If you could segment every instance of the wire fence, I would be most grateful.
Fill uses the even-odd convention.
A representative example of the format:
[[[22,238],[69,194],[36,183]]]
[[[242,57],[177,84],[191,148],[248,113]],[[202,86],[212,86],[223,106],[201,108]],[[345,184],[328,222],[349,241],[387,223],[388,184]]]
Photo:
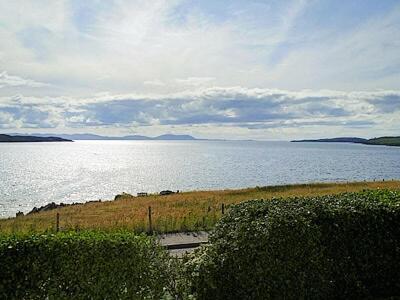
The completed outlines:
[[[92,214],[88,211],[82,212],[78,210],[71,210],[57,209],[43,213],[35,213],[25,216],[13,218],[4,223],[0,223],[0,232],[9,232],[13,233],[26,232],[52,232],[69,231],[92,230],[131,230],[138,233],[146,233],[151,234],[156,233],[179,232],[210,230],[227,211],[231,204],[220,203],[207,206],[201,210],[172,213],[165,210],[159,206],[154,207],[152,206],[143,207],[133,210],[127,210],[121,217],[121,212],[114,214],[108,213],[106,217],[100,213]]]

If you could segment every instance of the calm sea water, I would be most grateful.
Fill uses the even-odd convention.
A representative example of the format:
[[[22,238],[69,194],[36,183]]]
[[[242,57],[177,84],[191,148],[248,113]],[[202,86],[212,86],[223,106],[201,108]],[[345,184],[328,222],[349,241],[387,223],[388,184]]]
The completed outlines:
[[[12,216],[18,211],[27,212],[35,206],[41,206],[53,201],[68,203],[102,199],[110,199],[122,192],[134,193],[139,192],[157,192],[165,189],[180,190],[220,189],[321,181],[344,181],[400,178],[400,148],[351,144],[270,142],[230,141],[219,142],[215,141],[78,141],[73,143],[42,143],[0,144],[0,217]]]

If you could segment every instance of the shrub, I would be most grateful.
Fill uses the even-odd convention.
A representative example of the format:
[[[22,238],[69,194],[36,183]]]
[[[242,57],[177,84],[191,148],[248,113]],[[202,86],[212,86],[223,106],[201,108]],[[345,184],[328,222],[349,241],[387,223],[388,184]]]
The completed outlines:
[[[154,241],[145,236],[138,236],[131,233],[70,232],[66,233],[39,235],[0,237],[0,299],[7,299],[127,299],[159,299],[164,293],[163,288],[167,286],[166,259],[166,254]]]
[[[339,195],[310,198],[275,199],[267,201],[255,200],[237,205],[219,222],[210,238],[210,245],[195,254],[194,258],[186,263],[186,271],[191,277],[191,289],[199,299],[324,299],[381,298],[400,296],[400,282],[398,274],[400,266],[400,193],[388,191],[365,191],[360,193],[348,193]]]

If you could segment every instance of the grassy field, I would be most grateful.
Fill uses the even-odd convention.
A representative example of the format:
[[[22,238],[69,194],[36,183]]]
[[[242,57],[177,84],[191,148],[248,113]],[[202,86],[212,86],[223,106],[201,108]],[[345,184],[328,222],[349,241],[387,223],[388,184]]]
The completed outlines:
[[[149,226],[148,213],[148,207],[151,206],[152,212],[152,221],[153,229],[158,232],[170,232],[204,230],[211,229],[221,216],[222,203],[228,210],[230,205],[252,199],[268,199],[275,197],[314,196],[359,191],[365,189],[385,189],[400,190],[400,181],[377,181],[375,182],[333,183],[323,183],[259,187],[236,190],[204,191],[183,192],[167,196],[151,195],[144,197],[134,197],[126,194],[118,200],[98,202],[60,208],[55,210],[7,219],[0,220],[0,233],[35,232],[41,232],[55,230],[56,226],[56,213],[60,214],[60,230],[73,230],[90,229],[109,230],[128,229],[137,232],[148,231]]]

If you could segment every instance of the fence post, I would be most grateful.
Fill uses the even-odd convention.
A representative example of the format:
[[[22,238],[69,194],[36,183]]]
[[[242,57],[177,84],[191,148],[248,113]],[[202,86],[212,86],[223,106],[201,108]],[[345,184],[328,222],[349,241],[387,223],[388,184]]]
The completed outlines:
[[[59,227],[60,215],[57,211],[56,218],[56,232],[59,232]]]
[[[224,215],[225,211],[225,206],[223,202],[221,207],[222,215]]]
[[[152,233],[153,232],[152,223],[152,215],[151,206],[148,207],[148,211],[149,227],[149,233]]]

